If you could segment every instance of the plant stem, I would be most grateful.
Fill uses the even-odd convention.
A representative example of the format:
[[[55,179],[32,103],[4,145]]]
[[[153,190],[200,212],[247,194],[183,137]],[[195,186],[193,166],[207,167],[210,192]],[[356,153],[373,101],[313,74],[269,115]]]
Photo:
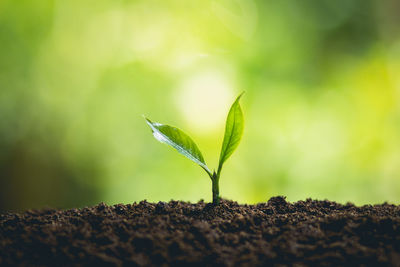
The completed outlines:
[[[213,204],[215,205],[219,205],[220,200],[219,191],[219,178],[215,172],[214,172],[212,176],[212,186]]]

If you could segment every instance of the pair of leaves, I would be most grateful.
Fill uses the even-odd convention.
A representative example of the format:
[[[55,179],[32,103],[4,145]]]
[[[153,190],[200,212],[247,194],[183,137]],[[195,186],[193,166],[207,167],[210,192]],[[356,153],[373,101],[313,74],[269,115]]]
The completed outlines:
[[[243,114],[240,105],[239,101],[243,93],[242,92],[237,98],[231,107],[227,117],[224,137],[219,160],[217,174],[211,172],[205,162],[201,152],[193,140],[186,134],[178,128],[154,122],[146,118],[145,118],[152,131],[155,138],[161,142],[169,145],[176,149],[180,153],[186,157],[199,165],[207,172],[211,179],[219,178],[224,162],[229,158],[237,147],[240,141],[243,132],[244,124]]]

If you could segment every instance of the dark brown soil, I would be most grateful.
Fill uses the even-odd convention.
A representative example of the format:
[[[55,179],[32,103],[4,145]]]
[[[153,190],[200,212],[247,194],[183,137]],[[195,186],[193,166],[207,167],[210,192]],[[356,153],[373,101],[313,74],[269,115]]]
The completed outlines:
[[[318,266],[400,266],[400,206],[386,204],[358,207],[351,204],[343,205],[328,201],[317,201],[309,200],[289,203],[282,197],[274,197],[267,202],[254,205],[240,205],[235,202],[223,200],[220,206],[214,207],[201,201],[196,204],[175,201],[154,203],[143,201],[137,204],[108,206],[104,204],[89,208],[66,210],[50,210],[28,211],[21,214],[11,213],[0,215],[0,265],[93,266],[180,266],[184,265],[197,266],[258,266],[263,265]]]

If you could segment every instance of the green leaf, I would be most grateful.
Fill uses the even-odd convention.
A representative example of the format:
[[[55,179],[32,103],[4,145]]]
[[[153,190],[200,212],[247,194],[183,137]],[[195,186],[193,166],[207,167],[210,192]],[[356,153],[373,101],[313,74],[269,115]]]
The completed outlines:
[[[201,153],[199,149],[192,139],[186,134],[178,128],[158,123],[145,118],[146,122],[150,127],[152,131],[155,138],[162,143],[172,146],[174,148],[180,153],[186,157],[199,165],[211,176],[211,172],[208,168]]]
[[[232,154],[238,146],[241,139],[244,127],[244,120],[243,115],[239,101],[243,93],[241,93],[232,105],[228,114],[226,122],[225,133],[221,151],[219,161],[218,172],[218,177],[219,177],[222,167],[224,163]]]

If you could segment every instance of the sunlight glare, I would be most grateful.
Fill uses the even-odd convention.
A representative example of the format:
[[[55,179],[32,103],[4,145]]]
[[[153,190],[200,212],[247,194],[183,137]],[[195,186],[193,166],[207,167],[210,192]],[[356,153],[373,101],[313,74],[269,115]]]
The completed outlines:
[[[190,77],[183,81],[178,91],[177,104],[182,114],[189,125],[198,132],[211,132],[216,130],[219,126],[224,124],[230,104],[234,99],[233,87],[232,83],[225,73],[216,70],[208,71],[198,73]]]

